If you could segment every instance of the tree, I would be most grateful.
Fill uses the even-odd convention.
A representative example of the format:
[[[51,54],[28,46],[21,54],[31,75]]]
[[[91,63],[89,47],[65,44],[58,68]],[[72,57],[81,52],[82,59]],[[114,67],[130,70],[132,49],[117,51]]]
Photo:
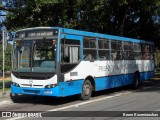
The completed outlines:
[[[8,44],[5,54],[5,71],[9,71],[11,68],[11,50],[12,46],[9,44]],[[3,61],[3,57],[2,48],[2,43],[0,46],[0,64],[1,62],[0,67],[0,71],[4,70],[3,69],[3,63],[2,65]]]
[[[156,67],[158,67],[159,69],[160,65],[160,50],[157,49],[155,53],[155,63]]]
[[[18,0],[10,9],[11,12],[8,14],[6,24],[8,28],[14,30],[28,27],[47,26],[57,26],[77,29],[109,34],[122,36],[135,38],[148,40],[158,42],[159,37],[159,28],[160,22],[155,22],[155,18],[160,17],[160,0],[144,0],[146,1],[140,0],[99,0],[101,1],[93,0],[36,0]]]

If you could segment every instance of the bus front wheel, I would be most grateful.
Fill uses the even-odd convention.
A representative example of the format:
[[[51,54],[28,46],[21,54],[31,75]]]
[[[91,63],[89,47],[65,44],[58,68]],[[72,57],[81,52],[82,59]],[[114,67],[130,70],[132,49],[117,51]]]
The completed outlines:
[[[20,101],[18,94],[14,94],[10,93],[10,97],[13,103],[19,103]]]
[[[83,83],[81,96],[79,97],[83,100],[89,100],[92,94],[92,85],[90,81],[89,80],[85,80],[85,82]]]

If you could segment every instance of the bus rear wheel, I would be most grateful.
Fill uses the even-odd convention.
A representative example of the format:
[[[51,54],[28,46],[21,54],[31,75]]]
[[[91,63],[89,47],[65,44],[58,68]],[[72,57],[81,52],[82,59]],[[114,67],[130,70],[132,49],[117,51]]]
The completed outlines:
[[[80,98],[83,100],[89,100],[92,94],[92,85],[90,81],[89,80],[85,80],[85,81],[82,87],[82,92]]]

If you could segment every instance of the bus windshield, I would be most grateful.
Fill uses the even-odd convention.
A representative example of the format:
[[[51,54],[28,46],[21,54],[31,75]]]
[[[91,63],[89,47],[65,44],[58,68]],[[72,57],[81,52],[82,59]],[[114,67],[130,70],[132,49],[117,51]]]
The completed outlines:
[[[56,40],[40,39],[42,40],[15,40],[13,52],[13,61],[12,70],[18,72],[44,72],[42,73],[51,72],[55,72],[55,64],[56,44]]]

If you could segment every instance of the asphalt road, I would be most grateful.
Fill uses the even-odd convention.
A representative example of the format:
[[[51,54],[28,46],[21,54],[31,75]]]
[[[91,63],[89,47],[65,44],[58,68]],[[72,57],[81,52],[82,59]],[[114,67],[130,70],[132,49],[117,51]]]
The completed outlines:
[[[151,119],[155,120],[156,119],[160,120],[160,81],[155,79],[150,81],[146,81],[143,86],[139,89],[135,90],[132,90],[129,86],[98,92],[94,93],[93,97],[88,101],[81,101],[77,96],[73,96],[64,98],[40,97],[25,96],[21,96],[22,99],[17,103],[12,103],[12,102],[0,106],[0,111],[12,111],[27,112],[25,111],[32,112],[41,111],[41,115],[43,116],[47,116],[54,117],[54,119],[73,120],[71,119],[79,120],[83,119],[96,120],[112,119],[129,120],[134,118],[135,119],[143,119],[143,120],[147,119]],[[158,115],[158,117],[144,117],[143,114],[150,114],[153,113],[154,115]],[[132,116],[134,113],[138,115],[142,115],[143,117],[136,117]],[[141,111],[141,114],[136,112]],[[25,118],[28,119],[34,119],[32,118]],[[155,77],[159,78],[159,75]],[[117,117],[112,117],[114,116],[119,116]],[[13,120],[13,118],[9,119]],[[148,112],[149,110],[149,113],[145,113]],[[1,118],[4,119],[6,118]]]

